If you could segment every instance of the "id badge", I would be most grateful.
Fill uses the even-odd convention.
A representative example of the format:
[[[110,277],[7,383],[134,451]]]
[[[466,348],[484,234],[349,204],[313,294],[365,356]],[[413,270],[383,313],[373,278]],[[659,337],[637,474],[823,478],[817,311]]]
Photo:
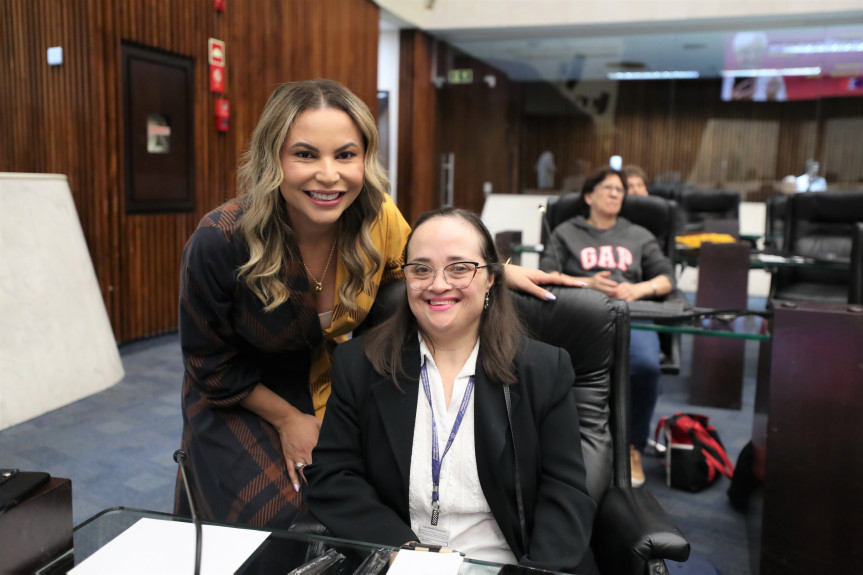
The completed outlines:
[[[430,545],[437,545],[443,547],[448,547],[449,531],[437,526],[425,525],[420,525],[417,533],[421,542]]]

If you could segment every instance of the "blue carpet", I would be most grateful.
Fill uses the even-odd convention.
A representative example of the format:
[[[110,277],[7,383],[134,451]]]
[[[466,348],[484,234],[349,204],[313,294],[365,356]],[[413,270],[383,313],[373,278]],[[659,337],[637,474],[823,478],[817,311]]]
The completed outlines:
[[[176,467],[171,455],[178,446],[181,432],[180,391],[183,370],[178,336],[169,334],[121,347],[121,355],[126,374],[122,381],[108,390],[0,432],[0,466],[47,471],[54,476],[73,479],[73,516],[76,525],[103,509],[118,505],[171,512]],[[723,478],[699,494],[670,489],[665,484],[664,469],[657,458],[645,454],[646,489],[651,490],[693,545],[692,561],[669,564],[670,572],[685,575],[731,574],[746,575],[750,573],[744,516],[732,509],[725,494],[730,481]],[[662,376],[662,391],[654,419],[682,410],[707,414],[717,429],[733,462],[751,435],[758,342],[747,342],[743,404],[741,411],[693,407],[688,404],[688,381],[696,376],[690,363],[693,336],[682,336],[682,370],[679,376]],[[763,308],[763,302],[751,301],[750,306]]]
[[[176,466],[171,456],[178,446],[181,432],[180,400],[179,393],[183,370],[178,337],[173,334],[135,343],[121,348],[121,356],[126,374],[123,380],[108,390],[9,428],[0,432],[0,466],[49,472],[53,476],[71,478],[73,487],[73,520],[76,525],[103,509],[120,505],[169,512],[173,507],[173,489]]]

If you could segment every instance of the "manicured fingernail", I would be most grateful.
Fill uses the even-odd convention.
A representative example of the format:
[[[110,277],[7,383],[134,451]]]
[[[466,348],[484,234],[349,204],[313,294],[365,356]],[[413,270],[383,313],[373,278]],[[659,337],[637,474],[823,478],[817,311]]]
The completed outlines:
[[[293,486],[296,492],[300,492],[300,487],[299,483],[293,483]]]
[[[545,295],[545,299],[551,301],[553,301],[557,299],[555,295],[554,294],[550,292],[546,292]]]

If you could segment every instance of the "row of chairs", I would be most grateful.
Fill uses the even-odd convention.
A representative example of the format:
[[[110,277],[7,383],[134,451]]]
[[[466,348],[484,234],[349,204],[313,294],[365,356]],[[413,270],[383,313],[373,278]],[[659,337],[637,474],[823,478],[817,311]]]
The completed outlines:
[[[765,248],[818,261],[849,263],[848,269],[819,269],[816,265],[777,269],[772,275],[769,298],[859,304],[863,301],[863,192],[811,192],[798,194],[774,196],[767,201]],[[675,236],[681,233],[704,231],[727,232],[737,237],[740,197],[738,192],[722,190],[688,190],[670,191],[679,201],[658,195],[626,197],[620,216],[646,228],[657,237],[667,257],[675,262]],[[551,201],[547,209],[548,226],[543,228],[543,243],[547,243],[549,230],[575,215],[575,206],[579,193],[572,193]],[[679,362],[674,343],[665,338],[663,342],[663,370],[667,373],[677,373]],[[680,292],[672,292],[671,299],[686,300]],[[725,222],[733,223],[729,229],[722,229]]]

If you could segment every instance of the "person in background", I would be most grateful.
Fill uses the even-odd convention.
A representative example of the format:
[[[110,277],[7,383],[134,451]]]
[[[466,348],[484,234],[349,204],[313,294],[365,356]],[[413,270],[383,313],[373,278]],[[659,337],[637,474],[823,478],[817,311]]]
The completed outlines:
[[[556,168],[553,155],[550,150],[545,150],[540,156],[537,162],[536,167],[539,189],[554,189],[554,179]]]
[[[796,178],[797,192],[816,192],[827,191],[827,185],[826,180],[818,175],[820,168],[819,162],[813,159],[807,159],[805,167],[805,173]]]
[[[402,278],[403,249],[410,228],[386,192],[388,181],[378,159],[378,138],[374,118],[365,103],[340,83],[324,79],[283,84],[274,91],[265,106],[237,173],[238,196],[205,215],[184,248],[181,262],[179,328],[185,371],[182,394],[183,433],[181,445],[188,455],[188,470],[203,518],[223,522],[287,528],[300,505],[304,466],[311,462],[330,388],[332,350],[365,318],[382,284]],[[509,265],[506,285],[548,300],[554,296],[536,284],[561,282],[540,271]],[[175,491],[175,513],[189,516],[189,506],[180,480]]]
[[[336,536],[394,546],[413,541],[441,545],[464,552],[468,558],[584,574],[598,573],[589,544],[596,505],[587,493],[577,409],[571,392],[575,377],[567,351],[525,337],[507,290],[502,288],[503,272],[491,235],[474,213],[453,208],[443,208],[420,216],[406,246],[405,295],[394,315],[365,335],[339,346],[334,355],[332,392],[312,465],[307,468],[309,511]],[[525,521],[519,520],[515,478],[517,460]]]
[[[618,216],[627,193],[626,175],[611,168],[602,168],[586,180],[578,204],[578,215],[558,225],[552,233],[550,241],[553,248],[545,252],[540,262],[540,269],[570,276],[611,297],[631,301],[662,296],[671,292],[674,286],[673,265],[663,253],[657,239],[647,230]],[[652,331],[632,330],[630,350],[631,428],[632,445],[630,450],[633,486],[640,486],[645,481],[640,457],[647,444],[653,412],[658,398],[660,372],[660,348],[658,334]]]
[[[627,191],[628,195],[632,195],[645,196],[649,195],[647,184],[647,174],[643,169],[635,165],[623,166],[622,170],[626,177],[627,185]]]

